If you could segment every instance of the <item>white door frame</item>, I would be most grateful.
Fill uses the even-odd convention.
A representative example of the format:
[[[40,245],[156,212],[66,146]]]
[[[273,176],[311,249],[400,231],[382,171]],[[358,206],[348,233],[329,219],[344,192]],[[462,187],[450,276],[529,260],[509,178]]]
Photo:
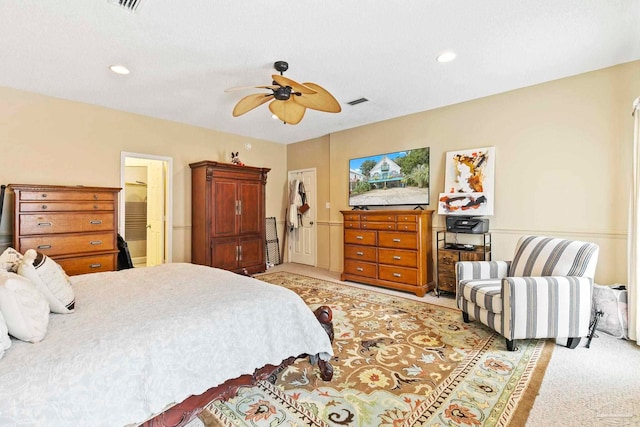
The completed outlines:
[[[129,152],[121,152],[121,188],[125,189],[125,162],[126,158],[134,158],[161,161],[165,162],[167,171],[165,179],[165,186],[166,198],[165,202],[167,207],[165,214],[165,263],[172,263],[172,234],[173,226],[172,209],[173,205],[172,198],[173,189],[172,178],[173,159],[169,157]],[[119,195],[119,232],[121,236],[125,236],[125,206],[124,193],[122,190]]]
[[[296,170],[288,171],[287,178],[287,187],[290,188],[290,182],[299,174],[307,172],[312,172],[314,177],[313,182],[313,188],[307,189],[312,195],[312,199],[307,199],[307,201],[314,213],[313,218],[314,222],[311,231],[314,245],[313,249],[313,267],[317,266],[317,223],[318,206],[317,205],[317,168],[307,168]],[[292,232],[291,234],[286,226],[285,228],[285,233],[290,233],[287,237],[288,244],[287,247],[287,260],[291,263],[291,250],[293,242],[292,239]]]

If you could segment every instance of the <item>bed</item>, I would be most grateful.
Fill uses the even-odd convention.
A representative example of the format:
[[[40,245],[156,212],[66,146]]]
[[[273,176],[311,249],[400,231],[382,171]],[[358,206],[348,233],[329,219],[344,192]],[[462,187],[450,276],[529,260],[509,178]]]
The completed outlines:
[[[12,344],[0,361],[0,425],[69,426],[131,426],[156,423],[149,420],[176,404],[235,378],[249,374],[264,366],[277,366],[293,357],[313,354],[324,368],[333,353],[328,333],[301,298],[288,289],[219,269],[183,263],[174,263],[152,267],[74,276],[70,279],[75,295],[75,311],[70,314],[51,314],[46,337],[36,344],[12,339]]]

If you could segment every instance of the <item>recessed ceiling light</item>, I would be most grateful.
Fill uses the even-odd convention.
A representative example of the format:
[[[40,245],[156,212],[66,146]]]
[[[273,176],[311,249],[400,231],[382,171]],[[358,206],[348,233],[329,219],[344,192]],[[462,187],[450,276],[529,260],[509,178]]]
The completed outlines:
[[[113,65],[108,68],[111,70],[111,71],[117,74],[124,75],[128,75],[130,72],[130,70],[126,67],[122,65]]]
[[[456,53],[452,51],[446,51],[448,52],[444,52],[437,56],[436,60],[439,62],[444,63],[452,61],[457,57]]]

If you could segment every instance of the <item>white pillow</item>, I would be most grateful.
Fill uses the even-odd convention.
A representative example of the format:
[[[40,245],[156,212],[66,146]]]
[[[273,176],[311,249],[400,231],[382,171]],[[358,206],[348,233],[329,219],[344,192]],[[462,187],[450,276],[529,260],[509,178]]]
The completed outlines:
[[[8,328],[5,319],[0,311],[0,359],[4,354],[5,350],[7,350],[11,345],[11,340],[8,333]]]
[[[9,247],[0,255],[0,268],[12,272],[16,272],[19,264],[23,257],[22,254],[13,248]]]
[[[74,292],[68,277],[62,268],[54,260],[43,254],[39,253],[32,249],[28,249],[25,253],[23,258],[18,267],[18,274],[30,280],[35,286],[46,298],[49,303],[51,312],[64,314],[73,312],[75,301]]]
[[[31,342],[37,342],[42,340],[46,334],[49,321],[49,305],[46,299],[29,280],[14,273],[0,271],[0,310],[4,316],[9,334],[21,340]]]

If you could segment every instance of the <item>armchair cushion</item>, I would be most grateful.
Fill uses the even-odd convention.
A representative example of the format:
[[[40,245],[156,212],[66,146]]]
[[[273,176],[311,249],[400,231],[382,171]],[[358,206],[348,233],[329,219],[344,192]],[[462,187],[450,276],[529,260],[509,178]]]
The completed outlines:
[[[594,277],[596,265],[598,254],[598,246],[592,243],[539,236],[523,236],[518,242],[508,276],[513,277],[540,276],[577,276]]]
[[[485,309],[494,313],[502,313],[501,279],[486,279],[484,280],[472,280],[460,282],[460,289],[461,295],[458,297],[471,302],[483,309]]]

